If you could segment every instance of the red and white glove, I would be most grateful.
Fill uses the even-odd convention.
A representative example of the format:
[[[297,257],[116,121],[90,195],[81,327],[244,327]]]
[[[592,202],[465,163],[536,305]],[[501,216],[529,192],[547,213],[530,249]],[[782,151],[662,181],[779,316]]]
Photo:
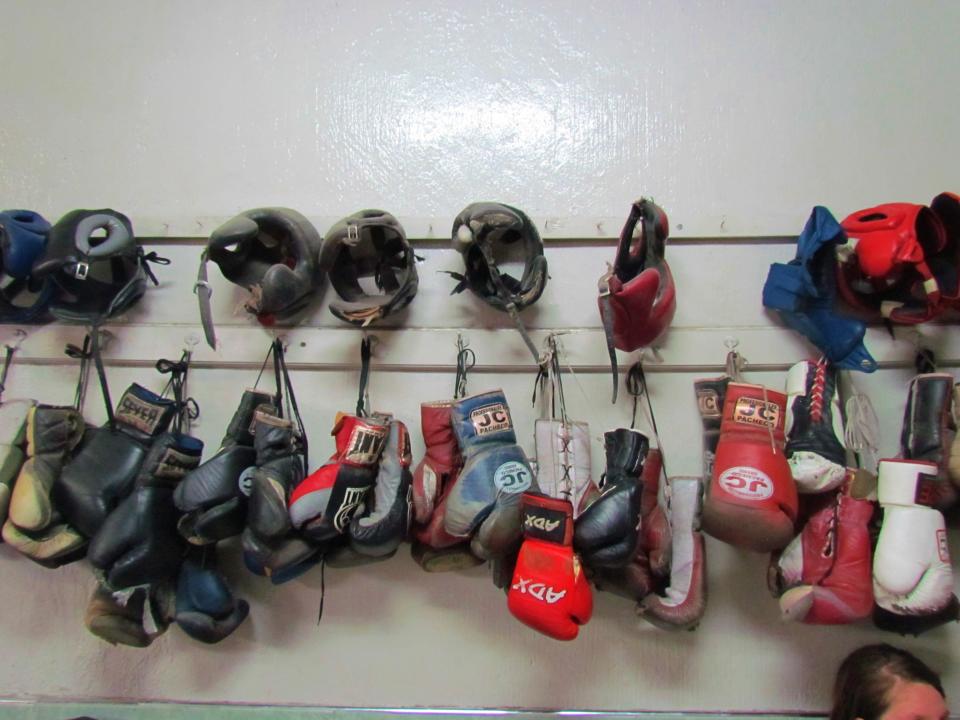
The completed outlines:
[[[715,460],[702,516],[703,530],[716,538],[735,546],[759,552],[767,552],[785,547],[793,537],[798,508],[797,489],[784,452],[785,394],[759,386],[731,382],[727,387]]]
[[[953,593],[953,578],[944,519],[941,512],[928,506],[936,496],[939,468],[935,463],[903,460],[883,460],[879,463],[877,496],[883,510],[883,522],[874,555],[873,572],[873,588],[877,607],[874,613],[874,622],[880,629],[916,634],[958,618],[958,599]]]
[[[592,592],[578,557],[573,551],[573,511],[571,502],[553,498],[537,493],[524,493],[521,504],[524,540],[520,550],[508,596],[508,607],[511,613],[522,622],[544,634],[559,640],[572,640],[578,635],[580,625],[588,623],[593,611]]]
[[[653,624],[664,629],[692,629],[698,624],[704,612],[706,603],[706,587],[704,539],[699,530],[699,525],[703,480],[698,477],[673,477],[661,484],[658,502],[660,513],[651,513],[651,520],[659,516],[667,519],[670,532],[659,536],[669,540],[669,549],[650,550],[651,572],[669,576],[669,583],[662,593],[651,593],[642,600],[637,609],[639,614]]]
[[[848,480],[841,489],[817,499],[819,506],[809,517],[802,530],[781,553],[776,565],[776,588],[783,619],[813,624],[842,624],[855,622],[870,616],[874,603],[872,583],[870,523],[875,507],[874,501],[853,497],[850,492],[854,471],[848,470]]]
[[[448,497],[459,475],[464,462],[452,426],[452,401],[421,403],[421,428],[425,445],[425,455],[414,471],[413,486],[414,528],[411,555],[424,570],[432,572],[462,569],[479,564],[483,561],[472,553],[468,541],[447,532],[443,526]]]
[[[346,531],[357,511],[362,507],[368,492],[375,484],[380,458],[387,440],[388,424],[377,418],[365,418],[339,413],[331,433],[335,438],[336,450],[327,462],[297,485],[291,493],[289,503],[289,517],[294,527],[303,530],[305,536],[316,542],[324,542],[338,538]]]

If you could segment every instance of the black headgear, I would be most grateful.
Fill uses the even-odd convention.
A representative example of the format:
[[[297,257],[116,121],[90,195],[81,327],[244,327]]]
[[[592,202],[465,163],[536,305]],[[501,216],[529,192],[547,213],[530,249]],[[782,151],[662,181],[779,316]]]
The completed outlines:
[[[50,309],[56,318],[67,322],[95,324],[121,313],[138,301],[145,291],[148,276],[156,285],[156,280],[146,262],[169,263],[153,254],[146,255],[134,235],[130,220],[118,211],[104,210],[75,210],[68,213],[51,228],[44,255],[33,267],[33,276],[40,278],[49,277],[55,285]],[[99,231],[105,231],[105,236],[95,235]]]
[[[207,281],[206,261],[213,260],[228,280],[247,289],[250,294],[244,304],[245,309],[263,323],[270,323],[277,317],[290,315],[302,309],[322,283],[322,275],[317,272],[317,259],[323,240],[308,219],[295,210],[287,208],[258,208],[241,213],[214,230],[202,257],[196,287],[200,305],[201,318],[208,343],[215,348],[215,339],[210,302],[212,292]]]
[[[328,273],[333,287],[342,300],[330,303],[330,310],[337,317],[352,324],[365,327],[405,307],[413,300],[418,288],[418,274],[416,268],[416,257],[402,227],[393,215],[384,211],[371,209],[358,212],[339,221],[329,230],[320,258],[320,267]],[[359,279],[372,277],[382,295],[370,295],[362,288]]]

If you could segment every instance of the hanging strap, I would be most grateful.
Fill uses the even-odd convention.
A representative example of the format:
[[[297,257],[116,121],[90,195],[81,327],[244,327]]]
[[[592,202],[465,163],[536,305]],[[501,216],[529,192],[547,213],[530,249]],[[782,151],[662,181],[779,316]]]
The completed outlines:
[[[286,393],[287,415],[296,423],[302,455],[301,459],[303,476],[307,475],[309,466],[308,453],[308,438],[293,388],[285,358],[285,349],[281,339],[274,340],[273,350],[277,387],[278,407],[280,402],[281,384]]]
[[[216,350],[216,337],[213,323],[211,298],[212,294],[212,289],[208,281],[207,265],[208,253],[205,249],[202,254],[196,282],[194,286],[194,292],[198,298],[200,317],[207,343],[212,349]]]
[[[541,394],[541,419],[559,419],[566,426],[569,422],[566,410],[561,376],[560,347],[557,342],[555,334],[551,333],[546,340],[546,349],[541,356],[542,360],[535,380],[532,400],[534,407],[536,404],[538,388]]]
[[[187,378],[192,353],[188,350],[184,350],[179,361],[173,361],[165,359],[158,360],[155,366],[159,373],[172,375],[160,396],[166,396],[168,392],[172,392],[176,410],[173,421],[173,432],[179,434],[189,430],[191,422],[199,417],[199,407],[195,399],[187,396]]]
[[[367,390],[369,377],[371,354],[371,338],[365,334],[361,342],[361,368],[356,413],[358,417],[368,417],[369,409],[369,398]]]
[[[7,345],[6,344],[2,370],[0,370],[0,399],[2,399],[2,395],[4,391],[7,378],[13,356],[16,351],[16,346]]]
[[[611,365],[612,381],[612,404],[616,403],[618,397],[619,379],[619,369],[614,337],[614,324],[613,309],[610,302],[610,293],[607,281],[612,274],[612,270],[600,280],[600,292],[598,303],[602,325],[604,330]]]
[[[477,244],[487,265],[490,277],[496,291],[538,366],[542,364],[543,360],[540,355],[521,319],[514,299],[505,285],[500,274],[494,258],[492,249],[486,239],[477,238]]]
[[[91,328],[90,335],[91,339],[91,353],[96,368],[110,429],[115,429],[115,421],[113,405],[102,357],[101,346],[101,340],[102,338],[99,323],[95,323]]]
[[[85,400],[89,377],[90,361],[92,359],[91,342],[91,336],[88,332],[84,339],[82,347],[78,347],[72,344],[67,344],[65,348],[65,354],[71,358],[80,360],[79,374],[75,394],[74,405],[74,409],[82,414]]]
[[[662,471],[665,477],[669,477],[667,470],[665,453],[661,441],[643,366],[642,361],[638,361],[629,368],[626,379],[626,386],[628,391],[633,397],[633,413],[630,428],[635,430],[639,399],[642,395],[646,401],[646,408],[651,427],[658,446],[660,450]]]
[[[159,281],[153,272],[150,263],[167,266],[171,264],[171,259],[160,256],[156,251],[146,253],[142,247],[139,248],[139,258],[140,264],[148,278],[152,281],[155,286],[159,286]]]
[[[920,348],[917,352],[914,363],[918,374],[937,373],[937,363],[935,353],[931,350],[927,348]]]
[[[473,369],[476,363],[476,356],[474,351],[463,341],[462,336],[458,334],[457,341],[457,365],[455,383],[454,399],[460,399],[466,396],[467,386],[467,375],[469,371]]]

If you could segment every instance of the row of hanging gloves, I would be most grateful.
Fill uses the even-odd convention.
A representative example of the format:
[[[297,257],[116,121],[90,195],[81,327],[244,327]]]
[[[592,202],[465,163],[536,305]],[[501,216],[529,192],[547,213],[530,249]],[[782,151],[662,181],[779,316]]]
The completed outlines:
[[[136,383],[123,393],[114,411],[94,332],[82,349],[68,345],[68,353],[82,361],[74,405],[54,406],[27,400],[5,400],[0,407],[0,454],[0,517],[4,542],[43,567],[55,568],[87,557],[98,583],[86,612],[85,623],[93,633],[111,642],[144,647],[173,621],[191,637],[212,644],[229,634],[247,616],[247,603],[235,600],[216,564],[213,549],[189,549],[177,532],[177,513],[173,503],[174,488],[183,477],[200,465],[203,443],[188,434],[189,422],[197,416],[197,404],[186,396],[188,353],[177,362],[160,360],[156,370],[170,376],[165,391],[159,395]],[[101,428],[85,424],[82,410],[90,361],[96,362],[109,420]]]
[[[943,512],[956,504],[960,479],[954,415],[956,391],[951,374],[923,371],[910,381],[904,413],[899,455],[873,465],[854,453],[874,443],[849,431],[868,420],[872,412],[859,395],[849,405],[846,430],[840,404],[837,367],[823,359],[798,363],[788,371],[785,393],[739,381],[729,376],[695,383],[704,426],[709,480],[702,521],[704,531],[737,547],[771,554],[767,585],[778,600],[784,619],[816,624],[845,624],[871,618],[878,628],[903,634],[918,634],[960,618],[960,606],[955,595]]]
[[[492,561],[495,582],[507,592],[507,607],[522,622],[554,638],[573,639],[592,614],[592,585],[636,600],[639,614],[662,628],[692,628],[703,616],[706,599],[705,545],[699,528],[724,541],[753,551],[773,551],[770,578],[786,618],[815,623],[854,622],[873,614],[879,628],[917,633],[957,617],[942,510],[958,497],[949,462],[955,437],[953,377],[940,373],[922,373],[910,383],[900,459],[880,461],[878,493],[869,473],[849,469],[834,368],[824,361],[798,363],[788,374],[786,394],[740,381],[736,362],[727,376],[694,382],[705,431],[704,476],[667,477],[661,452],[642,433],[625,427],[605,433],[606,471],[597,485],[591,480],[590,429],[566,416],[556,347],[549,347],[539,383],[544,409],[535,429],[536,462],[531,464],[518,444],[506,397],[498,390],[466,397],[462,373],[453,400],[421,405],[425,458],[413,469],[408,431],[400,420],[368,411],[364,397],[370,347],[365,352],[357,412],[338,415],[333,429],[336,451],[318,470],[308,475],[306,436],[278,341],[271,346],[277,391],[245,390],[217,454],[200,464],[202,445],[183,431],[193,407],[185,392],[187,362],[160,362],[158,369],[171,374],[172,400],[133,384],[113,412],[105,383],[109,422],[102,428],[86,427],[82,419],[82,381],[73,408],[7,401],[1,407],[6,438],[2,479],[8,505],[2,537],[20,552],[50,568],[87,556],[99,582],[86,616],[89,629],[112,642],[146,646],[173,621],[195,638],[212,643],[229,635],[247,617],[247,603],[235,599],[215,566],[216,542],[240,535],[246,567],[281,584],[319,564],[345,567],[389,558],[408,540],[415,560],[428,571],[457,569]],[[647,394],[640,366],[627,377],[635,396]],[[88,363],[97,352],[73,351]],[[884,509],[879,526],[874,497]]]
[[[587,574],[600,586],[639,598],[657,586],[665,593],[670,582],[667,505],[658,504],[659,456],[642,433],[624,428],[606,433],[607,470],[599,487],[590,480],[590,436],[585,424],[567,421],[561,398],[561,419],[542,418],[536,426],[537,471],[518,444],[505,394],[498,390],[465,397],[465,370],[459,375],[455,400],[422,404],[421,418],[427,456],[413,469],[407,427],[392,416],[368,412],[365,399],[370,347],[366,342],[357,413],[337,415],[333,430],[335,453],[316,471],[308,474],[307,443],[279,340],[271,345],[277,392],[245,389],[217,453],[201,464],[202,443],[186,433],[197,406],[185,393],[189,357],[157,364],[172,379],[161,396],[134,383],[113,409],[97,347],[70,351],[83,359],[75,405],[66,408],[13,400],[2,403],[4,538],[10,547],[50,569],[87,557],[98,583],[86,614],[87,628],[109,642],[144,647],[175,622],[190,636],[212,644],[230,635],[248,615],[248,603],[235,598],[216,566],[216,543],[240,536],[246,567],[278,584],[289,581],[315,566],[347,567],[389,558],[408,540],[415,560],[427,571],[458,569],[492,561],[512,612],[524,622],[554,637],[570,639],[590,616],[592,605]],[[96,361],[109,418],[103,427],[87,427],[81,411],[89,362]],[[646,538],[659,525],[658,561],[648,568],[638,523],[642,498],[646,515],[659,515],[645,524]],[[662,607],[648,598],[644,606],[651,620],[678,626],[695,622],[699,615],[680,621],[666,596]],[[559,389],[559,365],[554,354],[543,385]]]
[[[558,356],[552,339],[538,384],[560,398],[559,417],[536,421],[536,461],[532,463],[519,445],[506,397],[500,389],[466,397],[464,348],[461,352],[454,400],[422,403],[420,416],[426,456],[413,468],[407,426],[390,415],[368,412],[365,388],[370,350],[365,344],[356,414],[338,414],[332,430],[336,451],[317,471],[307,475],[301,425],[275,419],[270,394],[245,390],[219,453],[184,478],[174,493],[181,533],[194,545],[208,546],[240,535],[247,569],[278,584],[295,578],[317,565],[343,568],[387,559],[409,540],[413,557],[427,572],[458,570],[492,561],[495,582],[507,592],[507,606],[519,620],[556,639],[573,639],[592,613],[590,578],[600,587],[644,600],[643,615],[662,626],[687,627],[697,622],[702,611],[702,592],[680,609],[676,568],[691,573],[694,536],[693,522],[701,486],[698,478],[690,489],[675,494],[671,516],[669,487],[658,495],[660,458],[643,433],[625,428],[606,433],[607,470],[599,486],[591,480],[590,437],[586,424],[569,421],[563,408]],[[682,494],[688,526],[673,533],[673,543],[682,549],[671,553],[670,527]],[[696,553],[697,580],[688,579],[686,586],[702,586],[702,540]],[[639,530],[641,508],[648,517],[643,537]],[[650,547],[656,559],[651,567],[646,560]],[[275,345],[274,358],[282,358],[282,349]]]

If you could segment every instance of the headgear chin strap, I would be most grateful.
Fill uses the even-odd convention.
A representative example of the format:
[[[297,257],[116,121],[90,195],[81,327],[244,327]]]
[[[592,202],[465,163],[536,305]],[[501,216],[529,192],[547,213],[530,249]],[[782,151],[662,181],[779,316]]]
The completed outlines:
[[[33,276],[40,278],[49,277],[55,286],[50,308],[53,315],[62,321],[95,325],[128,309],[144,295],[148,277],[158,285],[146,262],[169,264],[169,260],[159,257],[154,253],[146,254],[135,238],[130,220],[118,211],[105,210],[75,210],[68,213],[51,228],[44,256],[34,265]]]
[[[676,308],[676,293],[671,271],[665,259],[665,244],[670,231],[666,213],[651,200],[642,198],[634,203],[621,233],[613,267],[599,279],[598,306],[606,337],[613,378],[613,403],[618,397],[618,369],[616,349],[628,352],[651,345],[659,338],[672,321]]]
[[[843,299],[854,308],[871,318],[884,318],[894,323],[918,324],[935,318],[960,297],[958,274],[960,270],[960,237],[957,232],[958,198],[949,192],[935,197],[931,207],[907,203],[889,203],[853,213],[841,223],[850,241],[838,250],[838,286]]]
[[[320,260],[321,270],[328,273],[332,286],[341,300],[330,303],[330,311],[338,318],[354,325],[366,327],[407,306],[416,295],[419,281],[416,266],[416,256],[401,225],[392,214],[375,208],[360,211],[338,221],[328,232]],[[360,280],[372,280],[380,294],[370,294],[361,284]]]
[[[209,285],[206,266],[207,260],[215,261],[226,279],[250,291],[243,307],[263,324],[270,325],[276,318],[290,315],[302,309],[322,283],[322,275],[317,270],[317,260],[323,241],[316,229],[301,213],[289,208],[272,207],[248,210],[236,216],[213,231],[201,259],[195,290],[198,296],[201,319],[208,344],[215,349],[216,341],[210,300],[212,291]]]
[[[462,292],[466,287],[491,306],[510,315],[535,359],[540,365],[540,355],[519,316],[520,311],[536,302],[543,293],[548,277],[542,241],[536,228],[528,216],[517,208],[499,203],[486,202],[471,204],[458,214],[452,228],[452,244],[464,257],[465,273],[448,272],[460,282],[450,294]],[[497,262],[497,254],[518,243],[523,255],[524,267],[520,279],[500,271]]]
[[[0,295],[0,322],[17,323],[43,323],[50,320],[49,305],[53,292],[52,284],[46,280],[31,281],[33,264],[44,254],[51,225],[41,216],[30,210],[7,210],[0,213]]]

